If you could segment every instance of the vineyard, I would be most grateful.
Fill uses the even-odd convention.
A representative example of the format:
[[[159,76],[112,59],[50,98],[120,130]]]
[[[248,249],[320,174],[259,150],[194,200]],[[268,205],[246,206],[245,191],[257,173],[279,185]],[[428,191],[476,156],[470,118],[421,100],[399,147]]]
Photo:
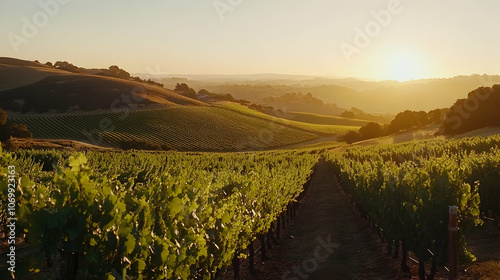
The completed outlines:
[[[448,258],[448,206],[458,206],[459,219],[458,224],[459,249],[461,263],[469,263],[475,260],[474,256],[467,251],[463,233],[469,228],[482,223],[481,214],[499,218],[500,214],[500,189],[497,184],[500,180],[500,136],[494,136],[487,138],[470,138],[462,140],[430,140],[403,144],[368,147],[351,147],[339,154],[331,152],[327,157],[335,173],[339,175],[341,183],[346,193],[350,195],[357,208],[362,212],[383,235],[389,246],[398,249],[402,246],[403,258],[401,265],[403,272],[408,270],[407,260],[409,251],[413,251],[419,260],[419,271],[420,279],[433,279],[437,265],[446,265]],[[425,263],[431,260],[431,273],[425,273]]]
[[[300,112],[289,112],[290,117],[287,119],[290,119],[299,122],[314,124],[325,125],[331,125],[354,126],[358,126],[360,127],[366,125],[369,121],[357,119],[353,119],[336,116],[322,115],[312,113]]]
[[[307,117],[305,118],[300,116],[309,114],[301,113],[297,114],[297,119],[293,118],[286,119],[265,114],[242,105],[237,104],[235,103],[228,102],[217,105],[218,107],[226,109],[265,120],[303,130],[308,131],[312,133],[326,135],[338,135],[343,134],[349,131],[354,131],[359,129],[363,125],[367,123],[367,121],[346,119],[339,117],[331,117],[315,115],[316,118]],[[319,119],[324,123],[315,123]],[[282,117],[286,117],[284,113]],[[327,120],[325,124],[325,119]]]
[[[268,120],[253,117],[233,111],[214,107],[186,107],[171,108],[102,113],[93,113],[74,115],[59,115],[35,117],[11,118],[11,122],[25,124],[32,133],[35,138],[48,139],[68,139],[86,142],[91,144],[112,147],[120,147],[121,143],[128,141],[143,141],[180,151],[233,151],[251,149],[255,150],[282,146],[301,142],[317,138],[316,134]]]
[[[469,138],[461,140],[431,140],[392,145],[272,152],[232,153],[124,152],[97,152],[75,153],[59,151],[32,151],[0,152],[0,191],[2,227],[5,233],[8,214],[6,203],[10,187],[15,187],[16,238],[31,246],[16,267],[16,278],[43,279],[61,277],[65,279],[214,279],[247,256],[253,264],[253,240],[262,241],[264,236],[272,237],[280,222],[283,213],[287,213],[301,195],[320,157],[324,158],[330,169],[326,171],[336,175],[343,190],[384,239],[396,256],[401,251],[401,269],[407,272],[410,253],[418,258],[420,279],[433,279],[437,266],[448,265],[448,206],[457,205],[459,214],[458,227],[460,262],[467,265],[476,259],[466,248],[467,230],[483,222],[483,217],[500,217],[500,149],[500,135],[486,138]],[[12,175],[10,166],[14,166],[17,173],[15,182],[9,181]],[[5,264],[0,264],[1,273],[6,273]],[[2,279],[8,279],[8,275],[2,274]]]
[[[44,262],[50,264],[59,251],[64,264],[60,269],[63,279],[73,279],[75,275],[80,279],[121,279],[129,276],[135,279],[209,279],[215,277],[216,272],[228,266],[250,243],[259,234],[267,233],[271,225],[301,192],[304,184],[308,179],[318,158],[315,154],[294,152],[228,155],[211,154],[207,155],[126,153],[100,153],[76,154],[69,156],[60,152],[22,152],[15,154],[1,153],[2,166],[14,165],[19,173],[16,189],[18,228],[16,232],[20,237],[26,234],[27,242],[34,245],[38,253],[22,263],[25,267],[16,269],[16,276],[32,272],[32,280]],[[1,200],[6,201],[8,171],[6,167],[1,173]],[[47,165],[61,161],[61,164],[53,164],[54,171],[47,171]],[[7,216],[5,206],[2,210],[2,217]]]

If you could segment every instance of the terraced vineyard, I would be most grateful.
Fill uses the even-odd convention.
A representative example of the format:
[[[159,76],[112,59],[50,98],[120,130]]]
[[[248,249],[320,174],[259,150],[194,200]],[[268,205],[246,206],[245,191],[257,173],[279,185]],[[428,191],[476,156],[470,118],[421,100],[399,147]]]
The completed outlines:
[[[329,124],[322,123],[322,124],[298,121],[298,120],[285,119],[265,114],[236,103],[227,102],[216,105],[219,107],[251,116],[270,121],[274,123],[281,124],[307,131],[324,135],[335,135],[344,134],[349,131],[355,131],[368,122],[359,120],[348,120],[350,119],[331,117],[337,119],[337,123],[331,121]]]
[[[234,111],[215,107],[176,107],[170,108],[139,110],[122,112],[94,113],[75,115],[59,115],[36,117],[10,118],[11,122],[25,124],[33,134],[34,138],[51,139],[68,139],[86,142],[96,145],[119,147],[123,141],[135,141],[140,140],[182,151],[224,151],[271,148],[302,142],[317,138],[316,134],[268,120],[257,118]]]

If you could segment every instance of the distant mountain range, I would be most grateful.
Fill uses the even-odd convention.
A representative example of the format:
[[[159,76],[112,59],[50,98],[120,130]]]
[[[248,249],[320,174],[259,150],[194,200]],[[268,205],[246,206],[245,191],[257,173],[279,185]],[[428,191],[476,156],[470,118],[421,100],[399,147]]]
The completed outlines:
[[[154,84],[141,82],[132,78],[125,79],[106,76],[108,69],[83,69],[82,73],[75,73],[40,63],[10,58],[0,58],[0,106],[9,111],[28,112],[49,112],[84,111],[133,107],[137,108],[149,106],[207,105],[203,103],[172,91],[177,83],[186,83],[197,91],[203,89],[220,94],[230,94],[235,98],[263,104],[266,98],[282,96],[287,93],[311,93],[313,97],[322,100],[325,104],[317,113],[307,105],[304,111],[315,113],[337,115],[342,111],[355,107],[370,113],[388,113],[393,114],[406,110],[421,110],[428,111],[438,108],[447,108],[458,99],[463,98],[475,88],[500,84],[500,75],[480,75],[460,76],[444,79],[428,79],[404,82],[390,81],[373,81],[350,78],[318,77],[303,75],[262,74],[248,75],[158,75],[136,74],[145,80],[150,79],[164,84],[165,88]],[[301,111],[300,104],[287,104],[294,111]]]
[[[452,78],[434,79],[427,79],[403,82],[393,81],[372,81],[349,78],[337,78],[268,74],[261,74],[257,75],[245,75],[229,76],[223,75],[147,76],[164,84],[166,88],[174,88],[176,83],[181,82],[186,83],[195,90],[206,89],[212,92],[223,94],[230,94],[239,99],[244,99],[258,103],[267,97],[276,97],[288,93],[300,93],[304,94],[311,93],[314,97],[322,100],[326,103],[336,104],[339,108],[347,108],[356,107],[371,113],[390,113],[394,114],[406,110],[423,110],[427,111],[439,108],[447,108],[459,98],[464,98],[471,91],[479,87],[489,87],[500,82],[500,75],[481,75],[457,76]]]
[[[442,129],[445,134],[457,133],[484,126],[496,126],[499,87],[483,88],[500,82],[500,76],[477,75],[456,77],[448,79],[431,79],[405,82],[385,81],[380,82],[345,79],[265,74],[244,76],[216,76],[196,77],[198,81],[182,77],[131,77],[129,73],[113,65],[106,69],[83,69],[66,62],[48,63],[44,64],[11,58],[0,58],[0,107],[7,111],[10,122],[25,124],[36,138],[59,139],[71,139],[99,145],[125,148],[132,144],[138,146],[157,149],[220,151],[276,148],[329,137],[358,129],[364,121],[324,116],[339,114],[354,106],[370,113],[379,112],[397,113],[405,110],[428,111],[439,108],[452,108]],[[245,99],[257,103],[271,105],[280,110],[239,101],[253,108],[260,108],[262,113],[234,103],[206,103],[165,88],[174,88],[178,82],[186,83],[197,91],[207,89],[210,93],[229,94],[238,99]],[[359,110],[351,110],[358,118],[365,113]],[[269,111],[273,112],[275,116],[265,115]],[[382,116],[371,116],[371,121]]]

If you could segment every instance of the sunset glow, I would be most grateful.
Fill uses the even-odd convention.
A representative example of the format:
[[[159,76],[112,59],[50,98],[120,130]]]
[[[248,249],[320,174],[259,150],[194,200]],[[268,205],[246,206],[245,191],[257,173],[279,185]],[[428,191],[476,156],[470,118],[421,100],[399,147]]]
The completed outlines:
[[[388,62],[389,70],[389,75],[390,79],[400,81],[405,81],[419,78],[419,74],[420,67],[418,58],[416,54],[408,52],[397,52],[390,58]]]
[[[492,56],[500,47],[500,40],[493,35],[500,21],[496,14],[500,7],[500,2],[491,0],[479,1],[456,1],[450,2],[395,0],[359,1],[295,1],[286,3],[279,1],[136,1],[124,3],[117,1],[78,0],[66,1],[59,0],[23,1],[7,0],[2,2],[0,33],[4,39],[0,41],[1,56],[16,57],[30,60],[49,61],[66,60],[83,67],[103,67],[118,64],[134,73],[145,73],[157,68],[161,73],[198,74],[240,74],[271,73],[351,77],[381,80],[386,79],[402,80],[488,73],[498,73],[499,67]],[[432,56],[433,67],[422,66],[419,49]]]

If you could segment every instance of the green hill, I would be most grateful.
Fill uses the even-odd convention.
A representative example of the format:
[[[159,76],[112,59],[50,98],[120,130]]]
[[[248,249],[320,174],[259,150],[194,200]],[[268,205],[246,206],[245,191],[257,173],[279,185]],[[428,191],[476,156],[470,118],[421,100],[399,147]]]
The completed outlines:
[[[316,114],[312,113],[300,112],[290,112],[282,117],[292,120],[305,123],[325,125],[330,125],[353,126],[362,126],[370,122],[369,121],[363,120],[346,118],[342,117],[325,115]]]
[[[25,124],[33,134],[35,138],[62,139],[76,140],[96,145],[112,147],[120,147],[123,142],[130,141],[144,141],[183,151],[226,151],[255,150],[282,146],[306,141],[317,138],[317,135],[285,125],[274,123],[233,111],[215,107],[201,106],[185,106],[171,108],[140,110],[117,112],[77,114],[42,115],[30,117],[13,118],[9,121]]]
[[[137,78],[133,78],[125,71],[115,67],[127,75],[109,77],[111,69],[88,69],[80,68],[66,62],[50,65],[10,58],[0,58],[0,106],[8,112],[9,123],[25,124],[36,139],[63,139],[74,140],[106,147],[122,148],[139,147],[169,149],[184,151],[229,151],[252,150],[275,148],[306,142],[324,136],[332,136],[358,129],[363,123],[359,121],[349,121],[334,117],[330,123],[319,123],[290,120],[265,114],[234,103],[220,103],[212,106],[164,88],[159,84],[151,84]]]
[[[364,121],[359,121],[359,120],[348,122],[346,118],[342,121],[345,124],[339,124],[342,123],[338,120],[338,124],[318,124],[298,121],[293,119],[288,119],[274,116],[270,115],[254,110],[242,105],[234,103],[228,102],[216,104],[218,107],[237,112],[258,118],[269,122],[273,124],[279,124],[284,125],[298,129],[304,130],[313,133],[320,134],[325,136],[330,135],[334,135],[343,134],[349,131],[358,130],[364,123]],[[342,119],[341,117],[336,119]]]

